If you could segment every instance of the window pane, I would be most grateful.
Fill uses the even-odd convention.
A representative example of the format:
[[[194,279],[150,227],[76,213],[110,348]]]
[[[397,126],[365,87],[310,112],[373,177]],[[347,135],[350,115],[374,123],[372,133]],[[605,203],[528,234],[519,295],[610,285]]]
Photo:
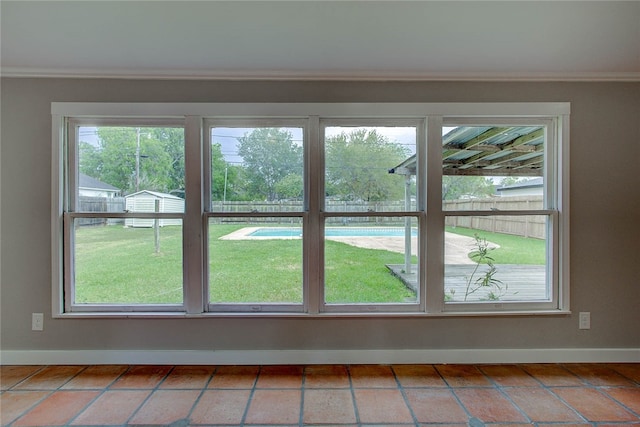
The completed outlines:
[[[302,304],[302,218],[284,218],[270,217],[266,218],[210,218],[209,223],[209,291],[211,303],[291,303]]]
[[[327,211],[354,212],[364,212],[372,210],[379,212],[407,211],[416,209],[415,169],[416,135],[416,127],[360,127],[330,126],[325,128],[325,203]]]
[[[258,211],[265,212],[302,211],[304,191],[303,169],[303,127],[257,127],[245,128],[215,127],[210,129],[211,135],[211,211],[218,212]]]
[[[550,291],[547,279],[547,247],[546,242],[547,216],[541,215],[521,216],[446,216],[445,249],[445,301],[451,302],[506,301],[546,301],[550,299]]]
[[[182,223],[180,219],[166,219],[150,220],[151,226],[146,222],[134,222],[126,227],[124,219],[111,218],[103,220],[102,225],[87,225],[94,221],[84,219],[76,219],[74,224],[75,304],[183,304],[183,286]]]
[[[325,229],[325,302],[330,304],[385,303],[416,303],[418,299],[417,273],[419,269],[417,253],[418,230],[416,217],[380,217],[370,218],[341,217],[327,219]]]
[[[176,127],[128,127],[103,126],[93,127],[83,126],[78,128],[78,152],[79,172],[77,178],[76,198],[79,212],[184,212],[184,129]]]
[[[444,210],[530,210],[543,208],[544,182],[543,178],[545,138],[544,126],[461,126],[454,128],[445,128],[443,139],[443,171],[442,194]]]

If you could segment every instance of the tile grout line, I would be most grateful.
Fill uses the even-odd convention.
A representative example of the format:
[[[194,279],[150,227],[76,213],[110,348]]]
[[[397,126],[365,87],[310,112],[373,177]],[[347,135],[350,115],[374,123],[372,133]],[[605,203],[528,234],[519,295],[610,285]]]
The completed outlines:
[[[26,415],[32,410],[38,406],[45,400],[51,397],[56,393],[63,391],[62,387],[67,384],[72,380],[83,372],[88,369],[89,365],[70,365],[73,366],[85,366],[76,373],[77,374],[72,375],[69,379],[58,386],[57,388],[49,390],[37,390],[39,389],[25,390],[26,391],[49,391],[49,393],[41,399],[35,404],[30,407],[13,420],[7,425],[10,425],[14,423],[18,420]],[[12,388],[26,381],[33,376],[49,367],[53,367],[56,365],[45,365],[43,367],[13,386]],[[97,393],[99,394],[80,410],[80,412],[84,411],[90,404],[94,402],[101,393]],[[77,413],[71,417],[65,425],[69,425],[71,421],[75,419],[80,414]]]
[[[262,371],[262,364],[257,366],[258,369],[251,388],[240,423],[240,427],[244,427],[246,423],[246,420],[253,398],[256,390],[259,377]]]
[[[640,414],[637,413],[628,407],[617,399],[606,392],[606,386],[596,386],[595,385],[594,390],[604,397],[609,399],[611,400],[620,406],[631,414],[637,417],[640,422]]]
[[[352,402],[354,409],[355,419],[356,425],[360,426],[362,425],[358,406],[355,394],[355,390],[353,384],[351,372],[351,365],[344,365],[347,371],[347,376],[349,383],[349,389],[351,393],[352,398]]]
[[[50,365],[42,365],[44,366],[40,366],[40,368],[36,370],[16,383],[14,384],[6,390],[2,392],[11,391],[11,390],[15,391],[19,391],[17,390],[13,390],[16,387],[23,383],[37,374],[49,366]]]
[[[174,369],[175,369],[175,365],[172,365],[172,367],[162,379],[158,382],[154,388],[148,389],[141,389],[144,390],[149,390],[149,394],[133,412],[123,425],[129,425],[131,421],[140,411],[144,406],[151,398],[155,392],[159,389],[160,386]],[[139,365],[130,365],[130,368],[124,373],[123,373],[121,377],[123,376],[132,369]],[[161,365],[148,365],[151,366],[163,366]]]
[[[509,402],[513,405],[513,406],[524,418],[528,423],[533,424],[534,422],[528,415],[508,394],[504,388],[507,387],[502,385],[491,376],[486,373],[481,367],[483,365],[478,365],[478,370],[493,384],[495,389]],[[529,374],[521,368],[517,368],[528,376]]]
[[[437,369],[437,365],[433,365],[435,370],[436,370],[445,383],[448,389],[454,398],[463,410],[467,415],[468,419],[467,421],[467,425],[471,426],[472,420],[477,419],[473,415],[463,403],[460,398],[455,391],[455,389],[445,377],[440,370]],[[459,387],[462,388],[468,388],[466,387]],[[475,364],[471,366],[476,366]],[[484,421],[483,424],[484,426]]]
[[[218,366],[213,366],[213,369],[207,380],[200,390],[200,392],[194,402],[191,409],[187,415],[187,420],[191,426],[191,419],[196,408],[200,402],[205,393],[208,389],[208,387],[218,369]],[[170,375],[173,370],[172,371],[167,375]],[[191,390],[196,390],[194,389],[188,389]],[[175,365],[174,368],[175,370]]]
[[[414,411],[412,406],[409,401],[405,391],[404,387],[401,383],[393,366],[394,365],[389,365],[391,371],[393,375],[404,402],[408,409],[414,422],[415,427],[421,426]]]
[[[39,405],[46,399],[53,395],[55,392],[55,390],[41,390],[48,393],[40,399],[35,402],[24,410],[17,416],[7,424],[8,427],[24,416]],[[39,391],[37,390],[29,390],[25,392],[35,391]],[[22,391],[12,391],[15,393],[19,393]]]
[[[623,403],[618,400],[608,393],[607,394],[606,389],[617,388],[627,388],[623,385],[599,385],[594,383],[585,377],[573,372],[567,367],[564,369],[580,379],[588,388],[592,389],[600,395],[611,400],[636,417],[640,420],[640,413],[637,413]],[[608,364],[594,364],[597,366],[602,366],[630,381],[635,386],[640,384],[617,370]],[[594,421],[594,423],[607,423],[607,421]]]
[[[575,408],[563,399],[552,390],[550,385],[549,387],[541,380],[537,378],[525,369],[521,369],[537,381],[541,386],[544,389],[564,405],[582,420],[587,423],[589,422],[587,418]],[[570,371],[560,364],[560,366],[566,374],[576,378],[576,379],[585,384],[582,378],[574,374]]]
[[[305,394],[306,372],[306,365],[302,365],[302,369],[301,390],[301,397],[299,417],[299,427],[303,427],[304,425],[304,408]]]
[[[622,374],[615,369],[609,368],[614,372],[631,381],[631,386],[619,385],[600,385],[593,383],[563,367],[564,374],[578,380],[580,385],[549,386],[525,369],[521,368],[526,374],[540,384],[540,388],[548,392],[561,403],[571,410],[588,425],[597,426],[611,423],[622,426],[636,425],[638,421],[590,421],[552,390],[552,387],[562,389],[590,389],[623,408],[635,417],[640,418],[637,413],[606,392],[610,389],[635,389],[638,382]],[[510,397],[507,392],[512,388],[538,388],[538,386],[518,386],[502,385],[484,372],[479,365],[472,365],[490,382],[491,386],[480,387],[468,386],[454,388],[449,384],[435,365],[431,364],[446,386],[437,388],[448,389],[472,422],[473,418],[456,393],[456,389],[494,389],[500,392],[533,426],[553,424],[563,426],[567,422],[543,421],[532,421]],[[88,369],[89,364],[55,389],[49,390],[25,390],[29,391],[40,391],[48,393],[12,420],[6,426],[11,426],[19,419],[24,416],[56,392],[61,391],[98,391],[97,395],[74,415],[65,425],[69,426],[98,399],[110,390],[111,386],[138,365],[131,365],[107,385],[99,388],[89,389],[77,389],[63,390],[62,388],[72,380]],[[141,390],[150,391],[148,395],[127,420],[128,423],[168,379],[178,365],[172,365],[168,372],[163,376],[153,388],[131,389],[124,390]],[[376,423],[362,423],[355,398],[355,389],[351,373],[350,365],[340,365],[346,368],[352,400],[358,426],[368,426]],[[406,390],[400,381],[393,365],[387,365],[391,369],[396,385],[400,391],[414,421],[413,426],[420,425],[407,398]],[[263,372],[263,368],[260,364],[252,385],[251,389],[244,411],[240,426],[244,426],[251,402],[257,389],[259,377]],[[302,366],[301,394],[299,426],[304,426],[304,403],[307,373],[306,366]],[[220,368],[215,366],[188,413],[190,417]],[[5,391],[20,392],[12,389],[45,368],[43,367],[21,380]],[[166,390],[198,390],[197,388],[173,389]],[[496,421],[496,425],[508,423],[505,421]],[[416,387],[426,389],[434,389],[435,387]],[[371,389],[378,389],[375,387],[364,387]],[[412,425],[408,423],[401,423],[407,426]]]
[[[119,374],[115,379],[105,386],[100,389],[90,389],[93,390],[100,390],[97,396],[81,409],[67,422],[66,426],[72,426],[74,421],[82,414],[101,397],[109,391],[109,387],[119,380],[133,365],[126,365],[129,367]],[[90,365],[86,365],[88,366],[77,375],[77,376],[89,369]],[[92,366],[98,366],[97,364]]]

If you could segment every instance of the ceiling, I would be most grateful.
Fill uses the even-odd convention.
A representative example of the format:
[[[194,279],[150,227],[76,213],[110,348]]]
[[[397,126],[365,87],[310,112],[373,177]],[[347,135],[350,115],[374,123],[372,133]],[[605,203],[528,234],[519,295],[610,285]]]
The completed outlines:
[[[158,1],[4,1],[0,2],[1,33],[1,71],[3,76],[121,77],[152,78],[314,79],[535,80],[615,80],[640,81],[640,2],[590,1],[364,1]]]

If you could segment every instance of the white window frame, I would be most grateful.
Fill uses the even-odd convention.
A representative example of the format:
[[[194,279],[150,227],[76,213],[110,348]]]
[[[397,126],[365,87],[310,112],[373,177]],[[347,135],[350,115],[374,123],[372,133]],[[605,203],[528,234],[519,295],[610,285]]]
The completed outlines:
[[[318,289],[319,312],[326,313],[383,313],[387,312],[400,313],[419,313],[425,311],[425,304],[426,282],[424,264],[424,258],[419,255],[426,252],[426,234],[421,230],[426,230],[426,220],[424,183],[420,180],[422,165],[426,164],[418,162],[416,209],[407,211],[346,212],[342,211],[326,211],[325,206],[325,128],[334,126],[355,127],[414,127],[416,131],[416,157],[423,160],[426,156],[426,117],[405,119],[401,118],[390,119],[380,118],[375,119],[367,118],[321,118],[319,122],[318,150],[319,154],[318,160],[319,173],[311,178],[317,180],[318,192],[310,196],[318,199],[317,212],[310,212],[312,217],[318,217],[317,264],[321,266],[317,280],[312,287]],[[418,237],[418,254],[419,258],[417,276],[417,301],[408,303],[387,303],[383,304],[363,303],[326,303],[325,298],[324,274],[325,258],[324,224],[326,219],[333,217],[401,217],[415,219],[420,231]]]
[[[547,103],[305,103],[212,103],[52,103],[52,286],[53,312],[55,317],[130,316],[209,316],[232,315],[242,312],[248,316],[272,315],[291,316],[342,316],[346,315],[445,316],[535,314],[569,313],[569,103]],[[183,216],[184,302],[183,306],[91,306],[79,311],[70,308],[65,297],[65,272],[71,268],[71,242],[65,239],[66,221],[76,215],[68,209],[65,186],[67,122],[74,119],[84,122],[88,117],[94,122],[104,120],[122,123],[129,119],[139,123],[181,123],[185,129],[185,176],[187,199]],[[552,154],[545,159],[547,196],[552,198],[548,213],[554,220],[551,244],[553,297],[551,303],[489,305],[488,304],[444,304],[444,217],[453,213],[443,211],[441,197],[442,159],[442,125],[448,123],[491,120],[488,118],[553,123],[555,141]],[[276,306],[266,311],[252,312],[251,307],[211,307],[208,303],[206,241],[208,218],[219,214],[208,212],[207,188],[208,146],[208,122],[222,123],[237,119],[261,123],[265,120],[285,121],[292,120],[305,123],[305,211],[285,214],[303,218],[305,228],[304,255],[304,301],[301,307]],[[420,293],[418,304],[333,306],[324,304],[322,284],[322,225],[324,216],[340,216],[339,212],[323,212],[324,194],[322,190],[324,174],[322,141],[320,120],[386,123],[409,120],[422,121],[417,143],[418,169],[416,178],[419,191],[417,212],[401,213],[417,217],[420,225],[419,253],[421,258]],[[375,215],[394,216],[398,214],[384,212]]]
[[[151,127],[155,126],[178,127],[184,127],[184,120],[148,118],[141,119],[121,118],[100,118],[70,118],[65,121],[66,133],[66,140],[62,149],[64,158],[66,158],[65,173],[67,182],[63,189],[63,218],[64,240],[65,253],[64,260],[64,294],[68,297],[64,298],[65,312],[113,312],[117,311],[128,312],[181,312],[185,310],[185,291],[184,285],[187,281],[186,268],[183,268],[183,302],[178,304],[133,304],[97,303],[79,304],[75,303],[75,287],[73,283],[75,272],[74,254],[71,250],[74,246],[74,221],[81,218],[160,219],[180,219],[183,224],[183,246],[185,242],[184,235],[185,213],[161,213],[79,212],[76,196],[77,185],[79,140],[77,131],[82,126],[112,126],[133,127],[138,126]]]
[[[229,213],[210,210],[211,204],[211,130],[216,127],[235,127],[240,128],[263,127],[282,127],[303,128],[303,140],[308,140],[308,120],[297,118],[235,118],[227,119],[205,118],[203,128],[203,187],[202,198],[204,202],[203,217],[203,224],[204,290],[206,311],[214,313],[240,313],[244,312],[259,313],[304,313],[308,308],[307,302],[309,289],[308,280],[303,279],[309,277],[308,270],[310,264],[303,243],[309,239],[303,238],[302,271],[302,287],[303,301],[299,303],[267,303],[258,301],[247,303],[212,303],[209,299],[211,285],[209,271],[209,220],[215,218],[268,218],[272,217],[287,218],[298,218],[302,219],[303,235],[309,231],[308,220],[308,174],[303,172],[304,182],[304,195],[303,206],[300,211],[258,212],[237,212]],[[303,167],[306,171],[309,166],[309,143],[303,143]]]
[[[443,125],[448,127],[465,126],[542,126],[545,130],[544,167],[543,165],[544,186],[543,209],[532,210],[500,211],[483,210],[443,211],[443,219],[449,216],[527,216],[534,215],[547,217],[546,236],[546,269],[545,280],[549,287],[549,301],[498,301],[476,302],[444,302],[440,307],[441,312],[491,312],[497,309],[511,311],[552,310],[559,306],[559,302],[561,295],[559,275],[560,269],[560,258],[553,255],[559,253],[559,214],[557,196],[560,190],[559,186],[557,162],[558,150],[558,118],[550,118],[471,117],[444,118]],[[432,157],[429,166],[442,165],[442,152],[439,150],[439,156]],[[435,168],[437,172],[441,172],[443,168]],[[439,182],[443,179],[440,173]]]

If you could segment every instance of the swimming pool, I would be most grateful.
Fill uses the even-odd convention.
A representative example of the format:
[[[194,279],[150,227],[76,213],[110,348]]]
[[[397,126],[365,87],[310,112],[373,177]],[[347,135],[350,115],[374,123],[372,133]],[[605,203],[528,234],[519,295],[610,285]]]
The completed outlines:
[[[405,227],[327,227],[325,230],[325,237],[405,237]],[[302,232],[300,228],[275,227],[266,227],[258,229],[247,235],[253,237],[300,237]],[[412,228],[412,236],[417,236],[417,230]]]

